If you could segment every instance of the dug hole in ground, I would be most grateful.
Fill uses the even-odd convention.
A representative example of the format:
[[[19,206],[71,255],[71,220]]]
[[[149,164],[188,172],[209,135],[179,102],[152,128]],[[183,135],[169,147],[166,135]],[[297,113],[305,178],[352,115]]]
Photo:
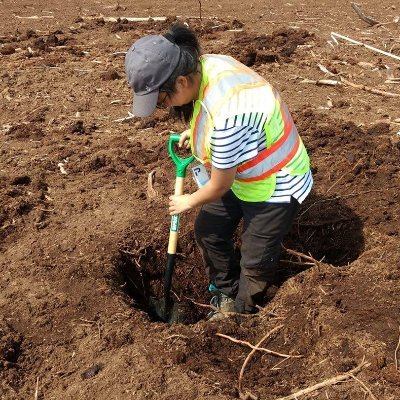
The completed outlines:
[[[0,67],[0,393],[1,399],[307,399],[365,399],[396,400],[400,398],[399,201],[400,66],[398,59],[344,40],[332,40],[331,31],[400,57],[399,6],[389,1],[364,1],[358,14],[349,2],[269,2],[207,1],[106,3],[45,1],[19,2],[9,0],[1,2]],[[182,217],[173,287],[174,296],[187,306],[186,323],[171,326],[151,320],[148,313],[148,297],[161,297],[169,228],[168,197],[173,191],[175,172],[166,147],[170,132],[181,132],[186,128],[161,110],[145,120],[129,118],[132,96],[124,75],[123,55],[133,41],[146,34],[163,32],[176,20],[188,23],[200,36],[204,52],[230,54],[258,72],[281,91],[310,154],[315,185],[285,240],[277,277],[267,294],[267,305],[256,315],[238,323],[232,317],[222,322],[204,322],[208,302],[207,281],[193,237],[194,211]],[[107,17],[150,17],[166,17],[143,21],[111,20]],[[196,190],[189,173],[184,190]]]

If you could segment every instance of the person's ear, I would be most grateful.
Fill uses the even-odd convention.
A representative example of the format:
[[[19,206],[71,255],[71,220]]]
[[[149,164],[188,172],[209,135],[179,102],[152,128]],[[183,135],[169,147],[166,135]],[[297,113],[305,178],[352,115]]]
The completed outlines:
[[[176,78],[176,86],[178,89],[183,88],[185,89],[186,88],[189,86],[189,80],[187,76],[183,76],[181,75]]]

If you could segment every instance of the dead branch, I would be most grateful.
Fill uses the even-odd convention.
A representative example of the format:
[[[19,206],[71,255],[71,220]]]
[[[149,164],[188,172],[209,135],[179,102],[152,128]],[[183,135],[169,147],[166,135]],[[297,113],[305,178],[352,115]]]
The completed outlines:
[[[317,266],[321,264],[321,262],[317,260],[310,256],[308,256],[300,252],[290,249],[287,248],[282,245],[282,248],[289,254],[297,256],[301,258],[303,258],[310,261],[311,262],[315,265],[317,265]]]
[[[330,76],[335,76],[339,77],[340,81],[332,80],[322,80],[316,81],[305,79],[299,83],[313,83],[319,85],[323,84],[328,85],[342,85],[344,84],[356,88],[364,90],[368,92],[384,96],[391,97],[400,97],[400,94],[384,91],[377,89],[371,88],[365,85],[356,84],[347,80],[338,74],[335,74],[330,71],[324,66],[319,63],[317,65],[321,71]]]
[[[22,16],[14,15],[15,18],[20,19],[30,19],[34,20],[43,19],[50,19],[54,18],[54,16],[50,16],[46,15],[40,16],[35,15],[33,16]]]
[[[340,77],[341,81],[345,84],[352,87],[366,91],[371,93],[388,97],[400,97],[400,93],[394,93],[372,88],[362,84],[356,84],[345,79],[346,78]]]
[[[153,198],[157,197],[157,193],[153,186],[153,185],[155,181],[155,177],[156,171],[154,170],[148,174],[148,180],[147,195],[149,199],[153,199]]]
[[[242,366],[239,374],[238,385],[238,389],[240,397],[244,399],[244,398],[248,398],[247,394],[243,393],[242,386],[242,382],[245,368],[261,344],[270,337],[270,336],[283,327],[283,325],[279,325],[266,334],[256,345],[248,355],[245,360]]]
[[[331,378],[317,384],[301,390],[288,396],[282,397],[275,400],[296,400],[301,396],[315,391],[325,387],[334,385],[341,382],[348,380],[352,375],[356,374],[366,367],[370,365],[363,360],[359,365],[348,372],[344,374]]]
[[[340,34],[333,32],[331,32],[331,37],[335,44],[339,44],[337,38],[339,38],[348,42],[362,46],[368,49],[398,60],[400,60],[400,56],[395,55],[374,47],[361,42],[350,38]]]
[[[265,352],[279,357],[288,358],[301,358],[304,356],[300,355],[292,355],[279,353],[266,348],[257,347],[246,341],[239,340],[224,334],[218,333],[215,335],[227,339],[235,343],[241,344],[245,346],[249,347],[254,350],[257,350]]]
[[[370,17],[366,16],[359,5],[353,2],[351,2],[351,5],[353,9],[360,18],[362,20],[372,26],[379,24],[381,23],[377,21]]]
[[[304,79],[299,83],[304,83],[320,85],[335,86],[343,85],[342,84],[342,82],[334,80],[326,80],[324,79],[320,80],[316,80]]]

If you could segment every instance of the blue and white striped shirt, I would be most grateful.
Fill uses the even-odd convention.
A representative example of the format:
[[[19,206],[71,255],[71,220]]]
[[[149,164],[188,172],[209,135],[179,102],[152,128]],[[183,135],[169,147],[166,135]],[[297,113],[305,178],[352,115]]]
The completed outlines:
[[[246,113],[248,114],[239,115],[226,119],[224,126],[215,126],[211,140],[211,163],[213,167],[220,169],[227,169],[231,168],[256,157],[258,153],[266,148],[265,133],[263,129],[267,116],[263,113]],[[313,182],[311,171],[303,175],[291,175],[279,170],[276,174],[276,188],[272,195],[266,202],[281,203],[289,203],[292,196],[301,204],[312,189]]]

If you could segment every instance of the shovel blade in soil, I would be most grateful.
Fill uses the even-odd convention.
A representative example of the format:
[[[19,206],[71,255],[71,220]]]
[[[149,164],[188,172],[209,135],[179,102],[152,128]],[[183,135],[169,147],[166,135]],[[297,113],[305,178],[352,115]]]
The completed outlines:
[[[183,313],[180,309],[179,304],[171,301],[167,301],[164,299],[150,298],[149,305],[149,315],[153,320],[158,321],[164,322],[169,324],[182,323],[184,319],[183,317]]]

